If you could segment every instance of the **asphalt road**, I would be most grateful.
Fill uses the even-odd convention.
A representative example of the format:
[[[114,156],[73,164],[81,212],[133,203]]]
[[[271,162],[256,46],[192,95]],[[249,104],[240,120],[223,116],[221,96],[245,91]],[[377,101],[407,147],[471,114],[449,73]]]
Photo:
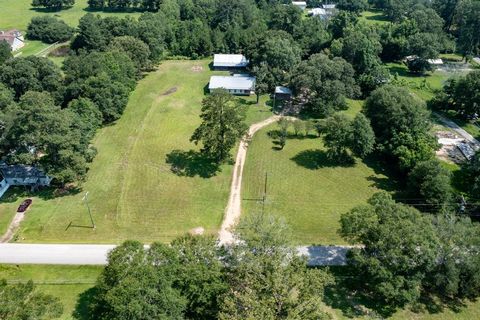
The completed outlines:
[[[116,245],[94,245],[72,244],[9,244],[0,244],[0,264],[41,264],[64,265],[106,265],[108,252],[113,249]],[[298,248],[299,254],[308,256],[310,266],[321,266],[346,265],[346,253],[349,248],[342,246],[305,246]]]

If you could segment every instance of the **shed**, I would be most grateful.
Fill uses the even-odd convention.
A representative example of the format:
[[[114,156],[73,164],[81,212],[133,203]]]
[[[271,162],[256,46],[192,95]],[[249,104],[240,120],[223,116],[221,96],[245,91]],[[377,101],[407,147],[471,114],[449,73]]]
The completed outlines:
[[[256,78],[249,75],[238,74],[231,76],[212,76],[210,79],[209,88],[210,93],[211,91],[217,89],[224,89],[232,94],[239,95],[250,95],[255,93]]]
[[[287,87],[281,86],[276,86],[275,89],[275,99],[278,100],[290,100],[292,97],[292,90]]]
[[[432,65],[441,65],[443,64],[443,60],[441,59],[427,59],[427,62]]]
[[[328,10],[332,10],[336,8],[336,4],[323,4],[322,6],[323,8]]]
[[[214,68],[243,68],[247,67],[249,62],[248,60],[244,55],[240,54],[215,54],[214,56],[214,60],[213,64]]]

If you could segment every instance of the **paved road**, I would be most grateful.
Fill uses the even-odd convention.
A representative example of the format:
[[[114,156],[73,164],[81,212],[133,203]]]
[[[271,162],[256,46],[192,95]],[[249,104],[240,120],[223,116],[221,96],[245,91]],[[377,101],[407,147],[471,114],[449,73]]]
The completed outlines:
[[[0,263],[9,264],[42,264],[65,265],[105,265],[107,261],[107,255],[116,245],[93,245],[59,244],[10,244],[0,244]],[[311,266],[321,266],[346,265],[346,253],[349,248],[341,246],[317,246],[309,247],[306,246],[298,248],[299,254],[307,256]]]

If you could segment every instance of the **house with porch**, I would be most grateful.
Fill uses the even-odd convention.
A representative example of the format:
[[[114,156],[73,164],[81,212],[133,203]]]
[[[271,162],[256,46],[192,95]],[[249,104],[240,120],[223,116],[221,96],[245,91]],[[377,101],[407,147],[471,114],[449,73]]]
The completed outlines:
[[[223,89],[234,95],[244,95],[248,96],[256,93],[255,92],[256,78],[252,76],[243,74],[235,74],[232,76],[211,76],[208,88],[210,92],[217,89]]]
[[[0,198],[4,195],[7,190],[12,186],[20,186],[29,187],[33,191],[40,187],[49,186],[51,182],[52,178],[47,175],[40,169],[34,166],[20,165],[8,165],[4,163],[0,163]]]

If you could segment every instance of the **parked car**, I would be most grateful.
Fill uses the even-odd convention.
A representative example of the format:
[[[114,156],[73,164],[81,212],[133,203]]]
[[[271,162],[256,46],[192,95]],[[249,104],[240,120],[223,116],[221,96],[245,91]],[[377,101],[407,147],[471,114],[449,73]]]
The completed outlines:
[[[24,212],[29,208],[32,203],[32,199],[27,199],[23,201],[20,205],[17,210],[17,212]]]

